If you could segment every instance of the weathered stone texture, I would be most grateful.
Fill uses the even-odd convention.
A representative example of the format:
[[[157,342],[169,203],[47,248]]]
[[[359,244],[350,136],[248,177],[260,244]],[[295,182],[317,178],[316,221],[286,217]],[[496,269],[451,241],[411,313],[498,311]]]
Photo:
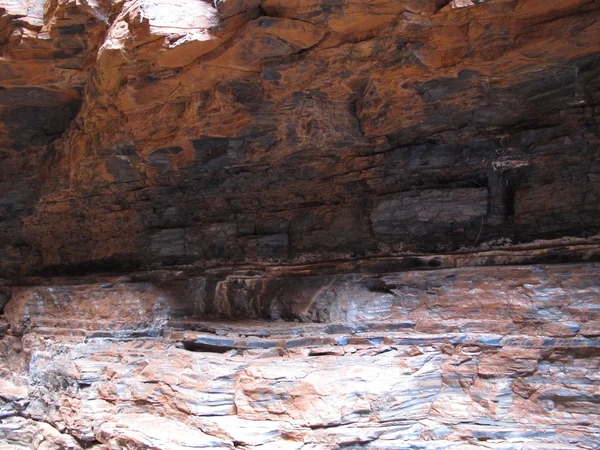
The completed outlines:
[[[498,240],[518,242],[566,236],[588,237],[600,231],[598,200],[598,94],[599,66],[598,4],[592,1],[491,0],[486,2],[416,0],[392,2],[248,1],[121,1],[83,2],[60,0],[49,2],[3,2],[1,21],[0,157],[5,168],[0,175],[0,246],[5,256],[0,262],[0,274],[9,278],[26,274],[128,269],[172,265],[301,261],[391,255],[399,251],[435,252],[452,251]],[[398,199],[414,198],[415,206],[398,207]],[[481,198],[467,197],[487,191],[487,206]]]
[[[423,190],[415,193],[391,195],[380,200],[374,208],[371,219],[375,233],[383,239],[390,236],[394,237],[398,235],[419,236],[429,235],[435,232],[437,227],[449,230],[459,226],[468,226],[474,223],[473,219],[479,218],[483,219],[487,212],[487,189],[471,189]]]
[[[587,0],[0,0],[0,450],[177,450],[207,448],[308,449],[598,449],[600,440],[600,206],[600,1]]]
[[[598,264],[516,267],[484,267],[391,273],[383,276],[350,274],[298,278],[296,274],[232,276],[215,284],[207,274],[202,282],[176,274],[153,274],[154,282],[120,278],[97,283],[14,289],[4,317],[11,326],[0,342],[0,352],[11,355],[0,364],[0,438],[15,448],[71,449],[299,448],[408,448],[597,449],[600,353]],[[275,314],[295,315],[300,322],[267,321],[207,322],[208,299],[221,304],[220,314],[252,316],[252,312],[236,310],[236,305],[252,305],[257,318]],[[264,306],[277,301],[279,312]]]

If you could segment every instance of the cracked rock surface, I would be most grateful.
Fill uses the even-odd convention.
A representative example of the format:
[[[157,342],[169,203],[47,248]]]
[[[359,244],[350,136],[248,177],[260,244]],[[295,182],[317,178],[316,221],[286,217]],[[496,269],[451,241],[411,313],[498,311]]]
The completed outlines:
[[[146,274],[146,279],[123,277],[94,281],[53,280],[51,285],[14,288],[4,314],[0,394],[0,436],[11,449],[88,449],[290,448],[299,449],[371,448],[426,449],[595,449],[599,440],[600,309],[597,262],[585,264],[478,267],[399,272],[380,275],[353,274],[319,275],[299,278],[294,274],[238,273],[212,283],[213,274],[191,276],[174,273]],[[232,318],[240,305],[254,305],[256,319],[207,321],[201,312],[217,305]],[[283,313],[296,316],[297,322],[272,320]],[[182,303],[182,290],[197,301]]]
[[[600,449],[600,1],[589,0],[0,0],[0,450],[345,449]]]
[[[0,5],[0,157],[4,169],[0,173],[0,276],[72,274],[97,270],[135,270],[180,264],[269,263],[316,261],[392,255],[402,252],[449,252],[498,241],[519,243],[567,236],[588,237],[600,232],[598,134],[600,37],[598,1],[582,0],[397,1],[235,0],[209,2],[198,0],[51,0],[3,1]]]

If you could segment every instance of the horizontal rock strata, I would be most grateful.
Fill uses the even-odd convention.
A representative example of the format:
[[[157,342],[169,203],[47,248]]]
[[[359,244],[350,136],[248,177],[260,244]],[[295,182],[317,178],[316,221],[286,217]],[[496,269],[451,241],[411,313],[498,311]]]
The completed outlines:
[[[585,0],[0,0],[0,450],[345,449],[599,449],[600,435],[600,1]]]
[[[34,436],[50,448],[166,448],[446,448],[598,448],[600,316],[597,263],[568,265],[472,267],[400,272],[375,275],[353,273],[330,275],[230,276],[217,282],[209,276],[146,274],[146,281],[120,277],[93,283],[11,288],[11,299],[4,311],[1,411],[0,436],[16,448],[28,448]],[[244,315],[255,320],[231,321],[245,304]],[[297,319],[295,323],[281,321],[280,316]],[[219,322],[205,319],[220,314]]]
[[[5,168],[0,175],[0,276],[72,274],[97,270],[127,270],[184,264],[296,262],[393,255],[403,251],[445,252],[492,242],[523,242],[567,236],[588,237],[600,232],[598,135],[599,49],[598,2],[533,0],[352,2],[253,0],[204,1],[5,1],[0,4],[0,158]]]

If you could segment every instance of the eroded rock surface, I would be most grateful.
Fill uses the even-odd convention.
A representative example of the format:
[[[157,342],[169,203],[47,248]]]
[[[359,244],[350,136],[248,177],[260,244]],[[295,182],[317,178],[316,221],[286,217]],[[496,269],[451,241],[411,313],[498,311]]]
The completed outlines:
[[[568,265],[485,267],[400,272],[383,275],[316,275],[298,279],[296,274],[237,274],[211,284],[212,275],[196,276],[191,286],[180,274],[153,274],[153,281],[127,278],[107,279],[103,283],[71,284],[14,288],[3,318],[9,325],[0,343],[3,356],[0,437],[16,448],[180,449],[189,448],[403,448],[594,449],[600,438],[599,416],[600,323],[598,263]],[[253,305],[256,319],[293,314],[299,322],[267,321],[206,321],[204,311],[218,303],[224,314],[238,315],[240,305]],[[180,304],[186,297],[187,309]]]
[[[0,450],[177,450],[206,448],[309,449],[600,449],[600,133],[600,2],[591,0],[0,0]]]
[[[588,237],[600,231],[598,142],[599,16],[597,1],[498,0],[472,1],[413,0],[392,2],[239,0],[117,1],[31,0],[0,3],[1,132],[0,153],[4,167],[0,179],[1,249],[0,273],[9,276],[156,267],[163,265],[300,261],[364,257],[410,251],[429,252],[452,251],[498,240],[517,242],[566,236]]]

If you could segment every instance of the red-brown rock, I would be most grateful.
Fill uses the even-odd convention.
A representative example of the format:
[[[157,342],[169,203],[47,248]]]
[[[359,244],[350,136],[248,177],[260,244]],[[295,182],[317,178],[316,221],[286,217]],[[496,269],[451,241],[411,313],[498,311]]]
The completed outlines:
[[[206,448],[283,449],[596,449],[600,440],[600,241],[600,20],[598,0],[0,0],[0,450],[177,450]]]

